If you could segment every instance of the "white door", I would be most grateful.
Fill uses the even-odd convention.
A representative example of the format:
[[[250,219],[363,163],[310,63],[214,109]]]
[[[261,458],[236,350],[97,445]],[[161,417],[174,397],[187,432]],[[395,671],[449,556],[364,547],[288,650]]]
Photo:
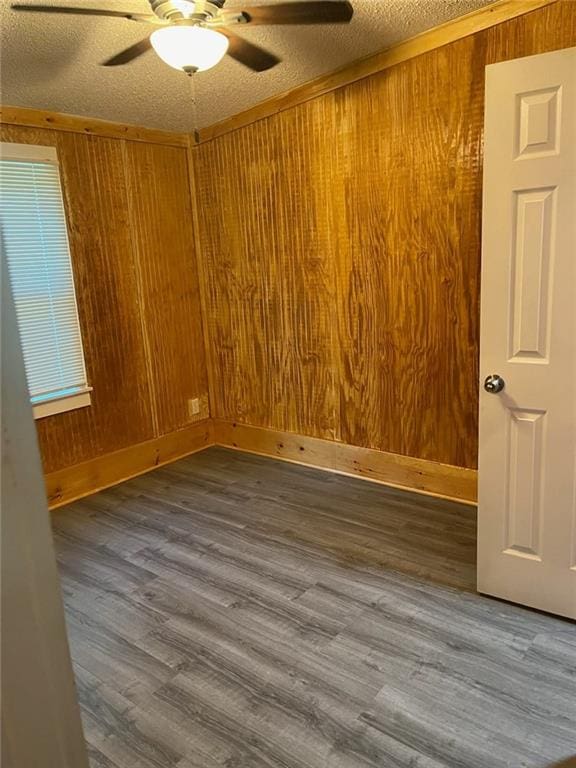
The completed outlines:
[[[576,619],[576,48],[490,65],[486,71],[486,95],[481,316],[478,574],[478,591]],[[501,377],[484,383],[489,375]]]
[[[0,752],[0,764],[5,768],[89,768],[66,633],[64,614],[41,463],[17,325],[16,313],[9,286],[7,265],[2,252],[2,240],[0,231],[1,335],[1,361],[0,372],[2,439],[1,444],[0,535],[1,549],[2,660],[1,698],[2,702],[2,733]]]

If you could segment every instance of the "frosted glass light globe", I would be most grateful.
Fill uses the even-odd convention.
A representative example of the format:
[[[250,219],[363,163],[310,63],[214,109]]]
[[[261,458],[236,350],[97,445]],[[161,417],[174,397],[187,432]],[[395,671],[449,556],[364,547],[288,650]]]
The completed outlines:
[[[160,58],[170,66],[181,71],[189,72],[204,71],[214,66],[221,61],[228,48],[228,39],[222,34],[214,30],[195,25],[177,25],[164,27],[154,31],[149,40]]]

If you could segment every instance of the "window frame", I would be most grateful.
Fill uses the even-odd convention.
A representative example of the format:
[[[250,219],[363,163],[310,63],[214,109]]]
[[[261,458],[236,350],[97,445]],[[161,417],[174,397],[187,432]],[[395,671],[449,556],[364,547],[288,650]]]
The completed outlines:
[[[75,386],[58,390],[53,393],[46,393],[30,397],[34,418],[39,419],[77,409],[91,405],[91,393],[93,389],[87,382],[86,361],[82,330],[79,316],[75,275],[68,233],[68,222],[59,161],[56,147],[47,145],[23,144],[8,142],[0,142],[0,160],[9,160],[36,163],[44,163],[56,166],[64,210],[64,222],[66,230],[66,244],[69,258],[74,297],[74,305],[78,326],[85,384],[84,386]]]

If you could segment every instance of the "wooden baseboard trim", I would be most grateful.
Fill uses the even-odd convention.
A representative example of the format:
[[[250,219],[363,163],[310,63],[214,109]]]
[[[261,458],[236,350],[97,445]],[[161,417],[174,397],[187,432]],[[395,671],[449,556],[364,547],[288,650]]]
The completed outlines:
[[[1,106],[0,111],[0,123],[14,125],[41,128],[49,128],[53,130],[119,139],[124,139],[149,143],[155,143],[186,148],[189,144],[188,134],[182,133],[175,133],[127,124],[116,123],[95,118],[79,116],[36,109],[10,106]]]
[[[290,433],[221,420],[206,419],[182,430],[99,457],[95,459],[48,474],[45,478],[49,508],[54,509],[209,447],[215,444],[230,448],[342,474],[412,491],[475,505],[477,497],[477,471],[431,461]]]
[[[371,56],[350,63],[341,68],[270,98],[222,121],[200,129],[197,143],[203,143],[342,87],[445,45],[554,3],[559,0],[497,0],[492,3],[433,28]]]
[[[208,447],[214,443],[212,419],[207,419],[179,431],[114,452],[46,475],[45,479],[49,508],[54,509],[101,490]]]
[[[214,420],[214,439],[216,444],[226,447],[267,456],[381,483],[387,485],[474,505],[477,498],[477,470],[469,469],[326,440],[220,420]]]

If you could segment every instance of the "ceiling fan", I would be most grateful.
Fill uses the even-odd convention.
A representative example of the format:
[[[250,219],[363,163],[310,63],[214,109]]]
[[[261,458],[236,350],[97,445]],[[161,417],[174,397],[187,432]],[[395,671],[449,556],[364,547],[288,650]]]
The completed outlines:
[[[280,59],[272,53],[234,34],[229,28],[238,25],[269,25],[349,23],[353,15],[352,5],[346,0],[312,0],[255,6],[240,10],[224,10],[225,0],[149,0],[152,12],[143,14],[103,9],[63,6],[45,6],[30,4],[18,4],[10,6],[16,11],[69,14],[119,18],[151,24],[157,27],[150,35],[103,62],[104,66],[115,66],[127,64],[152,48],[167,64],[189,75],[215,66],[226,54],[254,71],[265,71],[279,63]]]

